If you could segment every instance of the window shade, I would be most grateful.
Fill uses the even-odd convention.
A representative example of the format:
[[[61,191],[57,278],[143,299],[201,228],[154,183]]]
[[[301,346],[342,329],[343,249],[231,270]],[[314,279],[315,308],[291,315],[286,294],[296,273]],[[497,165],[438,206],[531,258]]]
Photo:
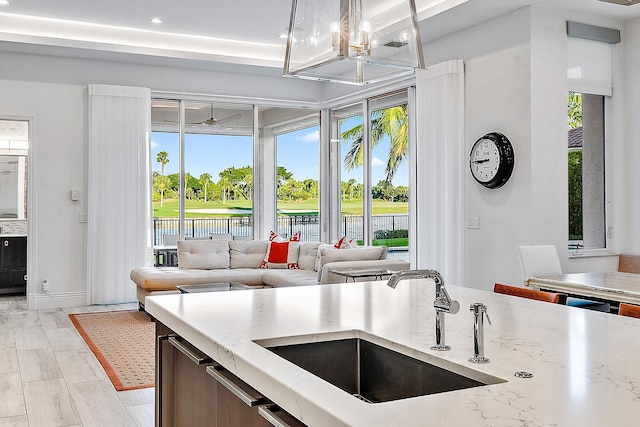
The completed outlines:
[[[568,68],[567,73],[569,90],[573,92],[587,93],[608,96],[612,96],[612,52],[613,46],[608,43],[572,37],[568,37]]]

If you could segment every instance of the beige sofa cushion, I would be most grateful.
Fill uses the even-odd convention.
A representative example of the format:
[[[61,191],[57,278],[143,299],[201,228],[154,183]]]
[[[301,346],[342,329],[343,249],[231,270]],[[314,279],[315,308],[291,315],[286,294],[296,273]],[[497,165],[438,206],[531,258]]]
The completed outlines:
[[[175,290],[177,285],[205,284],[211,283],[230,282],[238,282],[250,285],[259,285],[263,284],[263,274],[265,270],[252,268],[230,269],[215,269],[211,270],[197,269],[181,269],[174,267],[141,267],[132,270],[130,274],[131,280],[146,291]]]
[[[387,249],[385,246],[378,246],[362,247],[350,249],[336,249],[332,247],[328,248],[322,244],[318,249],[319,257],[319,262],[317,278],[318,282],[321,282],[322,276],[322,267],[326,264],[332,262],[355,261],[376,260],[385,259],[381,257],[386,257]]]
[[[299,249],[298,263],[299,269],[304,270],[312,270],[317,271],[316,264],[316,260],[318,257],[318,247],[322,244],[319,242],[300,242]]]
[[[273,287],[301,286],[312,285],[317,285],[316,274],[313,270],[304,270],[300,269],[296,270],[281,270],[268,270],[264,272],[263,279],[264,284]]]
[[[229,267],[233,269],[238,268],[260,268],[264,259],[269,243],[267,240],[232,240],[228,242],[229,248]]]
[[[205,240],[182,240],[177,242],[178,262],[179,269],[225,269],[229,267],[229,246],[227,241],[223,240],[214,240],[209,239]]]

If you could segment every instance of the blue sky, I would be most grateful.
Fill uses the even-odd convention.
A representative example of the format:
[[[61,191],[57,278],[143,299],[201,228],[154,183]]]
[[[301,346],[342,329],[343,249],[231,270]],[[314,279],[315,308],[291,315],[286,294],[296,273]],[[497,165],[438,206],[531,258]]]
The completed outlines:
[[[252,147],[251,136],[235,136],[187,134],[185,138],[185,159],[186,171],[196,178],[206,171],[215,183],[219,178],[218,173],[231,166],[242,167],[252,164]],[[319,162],[318,149],[319,133],[317,127],[292,132],[278,136],[277,157],[279,166],[284,166],[298,182],[307,179],[319,179]],[[162,166],[156,160],[158,152],[165,150],[168,154],[169,162],[165,166],[165,175],[178,173],[179,164],[178,135],[173,133],[152,132],[152,170],[160,172]],[[389,142],[383,139],[373,151],[372,174],[374,185],[385,178],[384,172]],[[393,181],[393,186],[408,185],[408,170],[405,162],[399,169]],[[342,171],[342,180],[347,181],[352,178],[362,183],[362,167],[350,172]],[[349,149],[344,144],[342,148],[343,153]]]

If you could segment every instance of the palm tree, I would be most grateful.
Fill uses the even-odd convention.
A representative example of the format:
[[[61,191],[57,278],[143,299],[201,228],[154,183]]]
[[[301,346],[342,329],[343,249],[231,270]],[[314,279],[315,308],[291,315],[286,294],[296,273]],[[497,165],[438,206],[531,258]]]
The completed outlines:
[[[349,200],[353,200],[354,190],[354,185],[356,184],[356,180],[352,178],[347,182],[347,186],[349,190]]]
[[[185,195],[185,199],[191,199],[193,196],[194,191],[192,190],[194,189],[189,186],[189,182],[192,178],[192,177],[189,172],[185,172],[184,177]]]
[[[221,188],[222,200],[222,204],[226,204],[227,195],[227,191],[231,185],[230,179],[225,176],[221,176],[219,182],[218,180],[218,184]]]
[[[573,129],[578,128],[582,126],[582,97],[581,93],[570,92],[568,96],[568,123],[569,129]]]
[[[207,173],[203,173],[200,177],[200,181],[202,184],[204,188],[204,201],[206,204],[207,200],[207,188],[209,183],[211,183],[211,175]]]
[[[168,154],[166,151],[162,151],[158,153],[157,158],[157,162],[161,163],[161,174],[164,175],[164,169],[166,164],[169,163]]]
[[[390,145],[387,164],[385,170],[387,181],[391,182],[401,163],[406,159],[408,151],[408,135],[407,104],[376,111],[372,113],[371,128],[371,146],[375,147],[384,136],[390,137]],[[364,149],[363,144],[363,125],[358,125],[341,133],[341,139],[351,141],[351,147],[345,157],[344,164],[345,170],[352,170],[362,165]]]
[[[170,181],[169,177],[162,175],[156,175],[153,180],[153,184],[157,192],[159,192],[161,197],[160,202],[160,206],[163,206],[164,195],[165,191],[170,188]]]

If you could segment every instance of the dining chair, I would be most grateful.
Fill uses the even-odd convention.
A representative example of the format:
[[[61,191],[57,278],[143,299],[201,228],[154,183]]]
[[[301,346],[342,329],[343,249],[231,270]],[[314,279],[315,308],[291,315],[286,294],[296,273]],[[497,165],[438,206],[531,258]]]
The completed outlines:
[[[526,286],[529,278],[532,276],[549,275],[558,275],[563,274],[557,250],[555,245],[531,245],[527,246],[517,246],[521,267],[524,285]],[[590,300],[568,297],[566,300],[566,306],[578,307],[597,311],[610,312],[610,304]]]
[[[624,303],[620,303],[619,308],[618,314],[624,316],[632,317],[636,318],[640,318],[640,306],[631,304]]]
[[[560,294],[513,286],[498,283],[494,283],[494,292],[497,293],[530,299],[558,304],[560,300]]]
[[[233,238],[233,240],[253,240],[253,237],[251,236],[242,236],[234,235]]]
[[[214,240],[231,240],[233,239],[233,235],[230,233],[210,233],[210,238]]]
[[[619,257],[619,262],[618,271],[621,272],[633,273],[640,274],[640,255],[635,255],[621,254]]]
[[[179,234],[163,234],[163,238],[162,241],[164,246],[176,246],[179,238]]]

